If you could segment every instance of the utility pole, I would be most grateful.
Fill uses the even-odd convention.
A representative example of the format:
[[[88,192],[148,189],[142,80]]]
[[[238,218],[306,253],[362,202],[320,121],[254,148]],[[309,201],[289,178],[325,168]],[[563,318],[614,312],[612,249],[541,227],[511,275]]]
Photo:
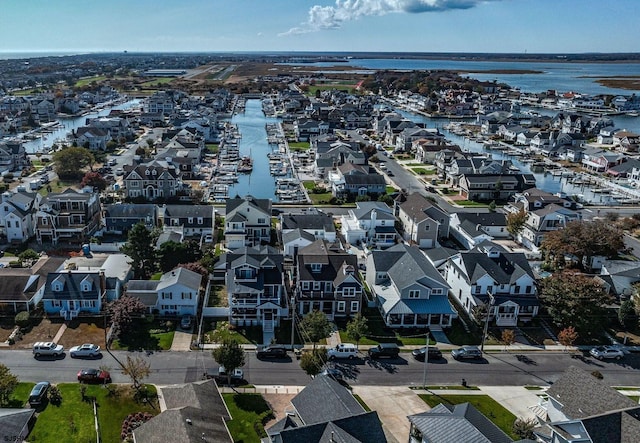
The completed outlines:
[[[291,350],[294,351],[295,333],[295,295],[292,295],[290,299],[290,304],[291,326]]]
[[[487,294],[489,298],[489,306],[488,304],[486,315],[484,329],[482,339],[481,347],[481,351],[484,352],[484,347],[485,341],[487,337],[488,332],[489,318],[490,314],[495,302],[495,299],[492,293],[491,294],[491,289],[487,288]]]
[[[426,391],[427,387],[426,381],[427,375],[428,353],[429,351],[429,329],[427,329],[426,336],[426,342],[425,355],[423,373],[423,387]]]

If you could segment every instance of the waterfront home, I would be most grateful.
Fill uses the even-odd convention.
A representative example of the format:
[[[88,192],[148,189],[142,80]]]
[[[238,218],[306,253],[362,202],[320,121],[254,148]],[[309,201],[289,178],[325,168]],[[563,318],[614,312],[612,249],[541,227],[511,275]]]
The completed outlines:
[[[102,151],[106,150],[106,144],[113,138],[109,130],[95,127],[82,127],[72,132],[72,139],[76,142],[78,146],[83,146],[95,151],[98,150]]]
[[[8,141],[0,141],[0,173],[23,170],[22,169],[31,165],[28,157],[23,143],[22,142],[6,140]]]
[[[200,287],[202,274],[179,267],[162,275],[160,280],[130,280],[127,285],[126,294],[140,299],[147,308],[148,312],[166,316],[196,315],[199,301]]]
[[[614,132],[612,139],[612,142],[618,151],[625,152],[638,152],[638,145],[640,145],[640,135],[636,133],[625,130]]]
[[[119,140],[122,138],[128,139],[134,136],[134,132],[131,126],[128,118],[122,117],[99,117],[95,118],[87,119],[86,123],[88,127],[100,129],[107,133],[109,133],[114,140]]]
[[[2,194],[2,203],[0,203],[0,230],[6,237],[7,241],[12,243],[17,242],[22,243],[32,238],[35,234],[35,226],[36,224],[35,215],[43,196],[36,193],[30,193],[21,191],[13,193],[7,191]]]
[[[65,241],[82,244],[87,242],[100,227],[101,213],[99,194],[95,193],[78,192],[71,189],[68,189],[61,193],[50,193],[42,199],[36,214],[36,236],[38,243],[51,242],[55,245],[60,241]]]
[[[593,172],[603,172],[613,167],[622,163],[626,158],[624,154],[598,148],[598,147],[590,145],[585,145],[585,150],[581,162],[584,168]]]
[[[301,118],[294,121],[294,130],[296,141],[309,141],[313,137],[327,135],[330,131],[330,127],[327,122]]]
[[[336,239],[336,228],[332,217],[314,208],[310,208],[307,212],[302,214],[284,213],[280,215],[280,231],[282,236],[282,240],[285,256],[294,257],[299,249],[310,244],[314,241],[320,239],[325,239],[333,243]]]
[[[240,248],[222,255],[220,260],[226,262],[226,286],[229,308],[229,320],[231,324],[241,326],[261,326],[264,333],[272,333],[280,324],[281,319],[289,315],[287,291],[285,287],[284,260],[283,254],[271,246]]]
[[[157,198],[167,198],[177,196],[182,187],[182,178],[181,173],[175,166],[165,161],[159,161],[155,160],[148,163],[143,163],[136,165],[125,167],[123,182],[126,192],[127,197],[132,198],[142,198],[149,201],[153,201]]]
[[[484,305],[489,307],[489,321],[494,321],[497,327],[512,327],[517,325],[519,321],[527,322],[537,315],[539,308],[535,276],[524,253],[509,253],[503,248],[491,242],[483,242],[472,250],[456,254],[448,260],[444,268],[444,278],[451,288],[451,294],[461,308],[472,317],[478,319],[476,307]]]
[[[103,217],[105,224],[105,233],[126,234],[138,223],[142,223],[150,230],[156,226],[157,218],[157,210],[158,206],[153,204],[130,204],[125,203],[121,204],[112,204],[104,206]]]
[[[158,208],[158,225],[172,229],[179,228],[185,237],[203,237],[207,235],[213,236],[215,217],[215,207],[208,205],[163,205]]]
[[[410,149],[414,154],[415,160],[422,163],[435,164],[437,155],[445,149],[458,150],[459,152],[459,147],[447,143],[446,139],[443,137],[434,139],[422,138],[413,141]]]
[[[616,178],[625,178],[631,176],[634,170],[638,170],[640,167],[640,159],[634,158],[630,158],[630,159],[609,169],[605,171],[606,174]]]
[[[157,91],[151,96],[147,99],[146,104],[145,111],[152,114],[162,114],[163,116],[167,116],[172,114],[176,106],[176,103],[172,95],[164,91]]]
[[[225,244],[228,249],[235,249],[247,246],[254,246],[263,243],[269,243],[271,239],[271,225],[272,203],[270,199],[258,199],[248,195],[243,198],[239,197],[235,198],[230,198],[226,200],[225,225]]]
[[[403,236],[404,240],[416,245],[420,248],[436,248],[440,247],[440,241],[449,237],[449,215],[444,211],[427,199],[418,193],[413,193],[406,196],[403,201],[396,201],[395,206],[398,219],[402,224],[403,228]]]
[[[476,201],[506,201],[516,193],[535,187],[535,177],[531,174],[465,174],[460,177],[459,186],[459,194],[469,200]]]
[[[298,251],[297,262],[295,268],[295,287],[294,291],[296,300],[295,309],[298,314],[303,315],[313,311],[324,312],[329,319],[350,317],[361,311],[364,298],[364,287],[358,269],[357,256],[344,251],[340,245],[323,240],[316,240],[315,242]]]
[[[457,316],[455,310],[448,301],[449,286],[442,276],[421,251],[417,247],[399,244],[383,251],[375,250],[368,255],[366,267],[367,284],[376,298],[376,303],[384,321],[387,327],[396,328],[410,327],[427,328],[435,330],[451,326],[451,320]]]
[[[495,212],[480,213],[462,212],[451,213],[449,224],[450,228],[450,235],[464,247],[470,249],[487,240],[500,239],[510,238],[507,229],[507,222],[505,213]]]
[[[333,141],[325,151],[325,146],[319,145],[315,160],[315,173],[320,177],[324,177],[327,172],[343,164],[348,163],[360,165],[366,165],[366,157],[359,147],[349,143],[345,143],[341,141]]]
[[[356,202],[356,208],[348,210],[348,214],[341,216],[341,232],[345,240],[350,244],[364,244],[380,248],[392,246],[396,242],[397,234],[395,227],[396,218],[393,209],[384,203],[380,202]]]
[[[411,150],[413,142],[420,139],[426,139],[431,140],[434,142],[439,141],[444,141],[444,136],[439,132],[437,128],[428,128],[413,127],[411,128],[406,128],[396,135],[394,148],[394,152],[408,152]]]
[[[133,277],[133,262],[129,256],[119,253],[92,253],[91,255],[74,257],[65,260],[61,268],[67,270],[81,271],[88,272],[99,271],[104,274],[105,294],[105,300],[109,302],[116,300],[123,294],[125,286],[129,280]]]
[[[356,165],[349,162],[337,167],[337,172],[329,174],[329,180],[332,186],[332,194],[339,198],[346,197],[350,194],[355,197],[370,194],[381,195],[386,193],[386,183],[385,178],[372,167],[364,165]]]

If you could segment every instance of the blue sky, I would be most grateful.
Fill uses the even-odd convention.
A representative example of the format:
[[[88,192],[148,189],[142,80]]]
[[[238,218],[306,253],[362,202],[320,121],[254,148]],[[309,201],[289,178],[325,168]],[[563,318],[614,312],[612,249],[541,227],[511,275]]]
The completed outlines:
[[[212,51],[342,51],[441,52],[548,52],[552,53],[591,52],[640,52],[640,0],[170,0],[0,0],[0,52],[51,51]]]

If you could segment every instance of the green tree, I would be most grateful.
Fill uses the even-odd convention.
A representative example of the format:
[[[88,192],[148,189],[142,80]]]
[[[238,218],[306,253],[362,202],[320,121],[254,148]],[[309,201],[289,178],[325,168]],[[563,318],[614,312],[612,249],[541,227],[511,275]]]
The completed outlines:
[[[136,278],[143,279],[147,279],[153,272],[155,268],[156,258],[156,251],[154,245],[154,237],[143,223],[138,223],[128,233],[127,243],[121,247],[121,252],[125,254],[131,258]]]
[[[231,376],[234,370],[245,365],[245,353],[244,351],[238,342],[232,339],[225,339],[221,345],[213,350],[212,353],[213,357],[217,363],[224,367],[227,375],[227,383],[231,385]]]
[[[618,318],[620,323],[624,328],[628,330],[632,328],[636,324],[638,318],[636,314],[634,305],[633,300],[629,299],[622,302],[618,311]]]
[[[497,206],[497,205],[494,199],[489,203],[488,208],[490,212],[496,212]]]
[[[60,178],[79,179],[83,174],[83,170],[87,167],[91,167],[95,161],[93,154],[87,148],[73,147],[68,147],[54,153],[53,158],[56,172]]]
[[[521,439],[534,439],[535,436],[533,430],[537,426],[537,421],[532,418],[530,419],[518,418],[514,421],[512,429],[515,434]]]
[[[503,329],[501,335],[501,341],[505,346],[505,350],[511,345],[515,342],[516,336],[515,331],[511,329]]]
[[[198,244],[192,241],[187,241],[182,243],[178,243],[173,241],[169,241],[160,245],[159,250],[157,254],[160,267],[163,272],[167,272],[173,269],[178,265],[184,263],[190,263],[199,260],[202,254]]]
[[[32,249],[27,249],[18,255],[18,259],[20,262],[22,266],[31,267],[40,257],[40,256],[37,252]]]
[[[567,272],[553,274],[540,282],[540,300],[553,320],[557,325],[568,324],[574,325],[576,331],[582,335],[590,335],[600,332],[606,320],[607,306],[611,301],[611,297],[605,292],[601,284],[594,279],[582,274]]]
[[[314,376],[321,372],[327,360],[327,352],[326,348],[316,348],[309,352],[304,352],[301,356],[300,361],[300,365],[303,370],[309,375]]]
[[[368,334],[369,330],[367,323],[367,318],[363,317],[361,313],[357,313],[352,320],[347,323],[346,330],[346,334],[352,339],[356,342],[356,347],[359,348],[359,340],[364,337]]]
[[[514,239],[521,233],[525,225],[527,218],[527,213],[523,208],[518,211],[513,213],[508,214],[506,218],[507,227],[507,231],[512,235]]]
[[[302,337],[309,340],[313,343],[313,347],[315,350],[317,342],[328,337],[332,333],[333,328],[324,313],[316,310],[307,314],[300,323],[299,326],[302,332]]]
[[[3,364],[0,364],[0,407],[6,407],[10,400],[11,395],[15,389],[18,385],[19,380],[15,375],[11,373],[8,367]]]

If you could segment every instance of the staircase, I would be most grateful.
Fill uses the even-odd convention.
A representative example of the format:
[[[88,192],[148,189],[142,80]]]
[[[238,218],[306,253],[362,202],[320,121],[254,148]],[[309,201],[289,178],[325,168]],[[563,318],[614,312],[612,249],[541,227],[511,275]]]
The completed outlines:
[[[273,332],[274,330],[274,321],[272,320],[263,320],[263,332]]]

